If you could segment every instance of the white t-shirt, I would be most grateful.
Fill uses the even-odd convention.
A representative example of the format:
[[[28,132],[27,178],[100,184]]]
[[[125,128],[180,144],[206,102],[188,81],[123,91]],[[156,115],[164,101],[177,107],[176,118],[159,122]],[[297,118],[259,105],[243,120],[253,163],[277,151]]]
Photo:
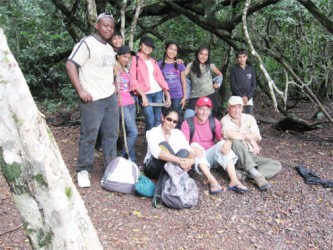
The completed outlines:
[[[157,159],[162,149],[158,144],[166,140],[165,139],[162,129],[161,125],[159,125],[146,132],[146,139],[148,143],[147,152],[144,161],[144,163],[152,156]],[[191,152],[193,151],[185,137],[183,133],[178,129],[173,129],[170,134],[168,142],[171,147],[176,154],[180,149],[186,149],[190,151]]]
[[[78,66],[80,83],[85,91],[89,92],[92,96],[94,101],[108,97],[112,95],[115,91],[113,70],[116,62],[115,57],[116,53],[114,51],[112,47],[109,43],[104,44],[92,35],[82,39],[80,42],[76,44],[68,60],[73,62]]]
[[[162,89],[156,80],[155,81],[154,74],[154,67],[151,61],[149,60],[145,60],[146,65],[148,70],[148,74],[150,86],[150,89],[146,94],[158,93],[156,92],[162,91]]]

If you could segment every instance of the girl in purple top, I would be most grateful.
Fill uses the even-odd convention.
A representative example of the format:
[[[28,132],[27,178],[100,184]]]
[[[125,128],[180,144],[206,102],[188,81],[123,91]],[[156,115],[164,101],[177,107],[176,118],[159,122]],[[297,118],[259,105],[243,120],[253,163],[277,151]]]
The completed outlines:
[[[135,102],[133,98],[130,93],[130,77],[128,71],[126,67],[130,60],[134,52],[132,52],[128,46],[124,45],[119,48],[118,49],[116,58],[117,60],[118,71],[116,75],[116,80],[118,91],[118,104],[120,109],[123,108],[124,115],[124,119],[126,131],[126,138],[129,154],[129,158],[134,162],[136,162],[135,144],[138,134],[136,123],[136,107]],[[128,158],[124,147],[121,154],[124,157]],[[122,110],[119,110],[120,115]]]
[[[177,60],[178,45],[174,42],[168,42],[165,47],[164,59],[158,62],[158,64],[167,83],[168,83],[170,96],[171,96],[171,106],[178,111],[179,114],[181,114],[186,102],[186,97],[184,93],[186,93],[186,88],[185,67],[183,63],[179,63]],[[180,127],[180,123],[178,123],[177,127]]]

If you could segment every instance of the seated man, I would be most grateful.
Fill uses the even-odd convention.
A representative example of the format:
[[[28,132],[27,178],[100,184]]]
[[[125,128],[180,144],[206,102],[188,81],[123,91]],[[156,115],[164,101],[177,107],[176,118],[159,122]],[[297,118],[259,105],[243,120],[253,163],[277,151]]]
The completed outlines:
[[[207,97],[200,97],[196,103],[195,109],[196,113],[194,117],[187,118],[182,124],[181,129],[187,139],[198,154],[201,152],[205,153],[207,160],[212,168],[222,166],[224,170],[226,170],[230,179],[229,189],[238,192],[244,192],[248,190],[237,178],[235,170],[235,164],[237,160],[237,156],[231,151],[231,140],[224,141],[222,136],[221,123],[215,118],[210,116],[212,108],[212,101]],[[219,141],[216,145],[214,141],[215,138]]]
[[[252,178],[260,190],[265,190],[271,187],[271,184],[264,178],[271,178],[281,171],[282,167],[280,162],[268,158],[260,157],[259,154],[261,149],[258,144],[261,139],[260,133],[255,118],[251,115],[242,113],[243,109],[243,101],[241,97],[233,96],[228,101],[228,114],[223,117],[221,121],[222,125],[222,131],[225,138],[232,140],[232,149],[240,159],[237,164],[237,168],[244,170],[247,175]]]

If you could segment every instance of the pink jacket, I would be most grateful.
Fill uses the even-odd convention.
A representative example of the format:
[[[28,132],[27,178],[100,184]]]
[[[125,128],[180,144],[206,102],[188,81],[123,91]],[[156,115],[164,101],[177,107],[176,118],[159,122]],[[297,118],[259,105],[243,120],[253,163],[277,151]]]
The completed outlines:
[[[140,52],[137,53],[138,59],[138,64],[136,56],[133,56],[132,59],[130,70],[129,70],[131,86],[131,90],[135,90],[135,89],[139,88],[145,93],[149,91],[150,89],[150,85],[148,75],[148,70],[145,62]],[[163,75],[157,63],[154,59],[150,58],[149,59],[152,63],[154,67],[154,77],[155,79],[163,90],[164,92],[169,90],[168,84],[165,80]]]

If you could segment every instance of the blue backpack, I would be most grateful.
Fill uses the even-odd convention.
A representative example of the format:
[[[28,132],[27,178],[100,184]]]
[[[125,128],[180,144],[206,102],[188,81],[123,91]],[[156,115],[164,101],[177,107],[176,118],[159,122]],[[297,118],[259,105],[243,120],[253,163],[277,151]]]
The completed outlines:
[[[152,197],[154,196],[155,188],[155,184],[147,177],[143,175],[140,175],[137,182],[135,184],[134,189],[136,194],[140,196],[147,197]]]

